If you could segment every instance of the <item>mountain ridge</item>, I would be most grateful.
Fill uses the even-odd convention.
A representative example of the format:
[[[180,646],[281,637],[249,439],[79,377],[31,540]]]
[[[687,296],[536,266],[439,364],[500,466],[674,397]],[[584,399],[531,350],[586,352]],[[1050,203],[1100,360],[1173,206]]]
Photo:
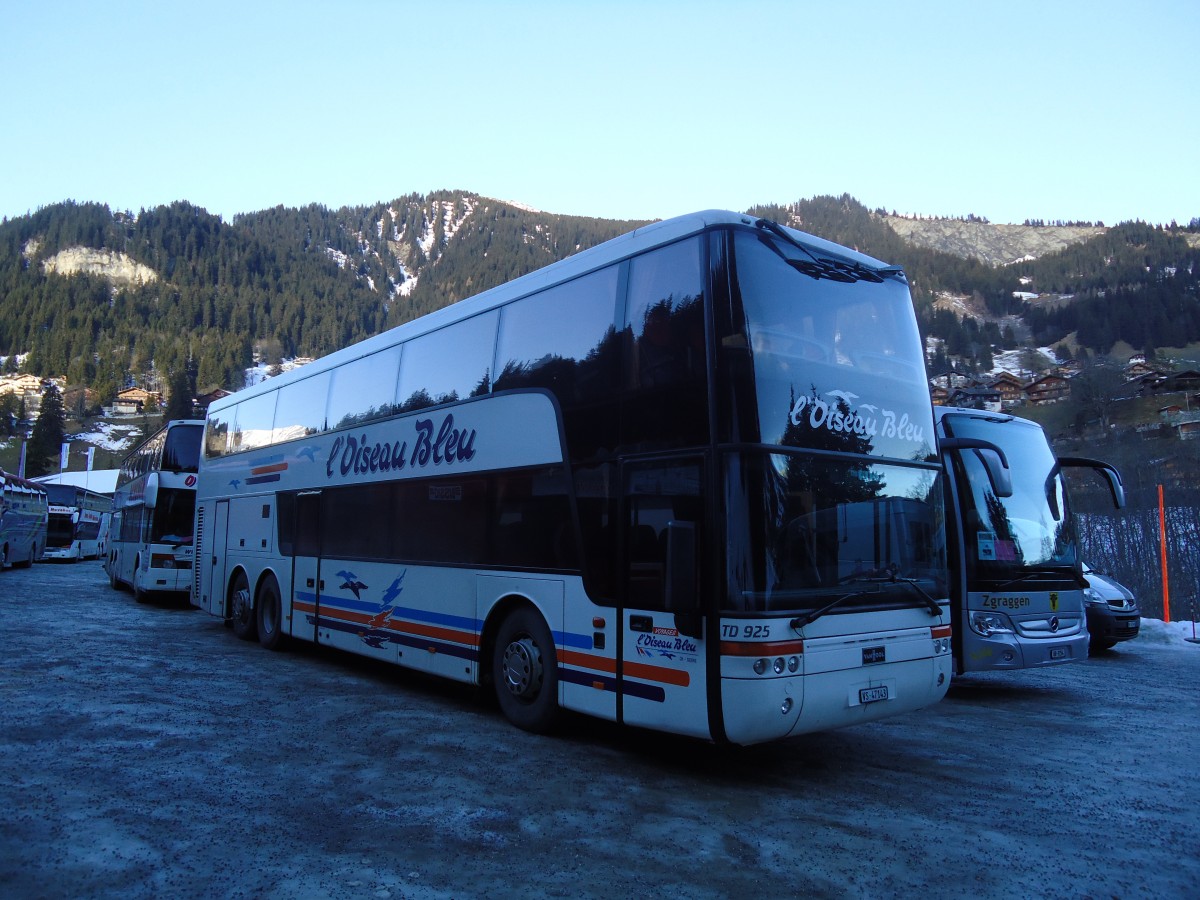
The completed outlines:
[[[279,207],[235,216],[231,223],[184,202],[131,214],[96,204],[59,204],[0,224],[0,355],[29,354],[25,364],[111,394],[134,374],[188,367],[196,389],[235,386],[238,374],[256,357],[317,356],[484,290],[646,223],[560,215],[464,191],[446,190],[357,207]],[[1103,324],[1082,334],[1093,346],[1126,338],[1135,348],[1157,339],[1163,327],[1148,324],[1195,304],[1198,233],[1133,223],[1114,226],[999,226],[977,221],[903,218],[868,209],[846,194],[748,210],[901,265],[908,271],[922,332],[945,348],[943,362],[985,368],[989,355],[1019,340],[1042,346],[1075,331],[1079,316],[1098,317]],[[1110,297],[1151,299],[1162,311],[1150,310],[1142,323],[1127,321]],[[1031,304],[1032,296],[1068,299]],[[1080,303],[1096,312],[1071,312]]]

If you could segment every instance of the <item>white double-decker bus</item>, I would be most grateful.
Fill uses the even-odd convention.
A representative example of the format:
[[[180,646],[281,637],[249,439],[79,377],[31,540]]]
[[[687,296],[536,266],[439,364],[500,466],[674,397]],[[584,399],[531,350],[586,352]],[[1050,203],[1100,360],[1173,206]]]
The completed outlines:
[[[872,720],[936,703],[949,687],[951,653],[941,476],[922,350],[904,273],[827,241],[744,215],[711,211],[656,223],[213,403],[209,411],[198,487],[194,604],[231,622],[237,633],[273,649],[287,638],[324,644],[464,682],[491,685],[503,712],[522,729],[545,731],[561,707],[623,723],[743,745]]]
[[[203,420],[171,420],[126,456],[120,469],[112,505],[112,519],[109,531],[105,569],[114,588],[128,587],[142,603],[152,594],[190,594],[192,579],[192,549],[198,465],[204,425]]]
[[[0,470],[0,571],[10,566],[25,567],[42,558],[47,539],[48,505],[45,488],[37,483]]]
[[[1063,469],[1091,468],[1107,479],[1116,508],[1124,507],[1124,490],[1117,469],[1099,460],[1076,457],[1056,458],[1044,432],[1037,423],[1006,414],[948,407],[935,411],[939,437],[947,469],[955,663],[957,672],[980,672],[1044,667],[1086,658],[1089,644],[1084,601],[1085,581]]]
[[[100,555],[101,530],[111,510],[112,501],[109,496],[77,485],[48,482],[43,482],[49,502],[48,531],[44,559],[74,562],[85,559],[97,559]]]

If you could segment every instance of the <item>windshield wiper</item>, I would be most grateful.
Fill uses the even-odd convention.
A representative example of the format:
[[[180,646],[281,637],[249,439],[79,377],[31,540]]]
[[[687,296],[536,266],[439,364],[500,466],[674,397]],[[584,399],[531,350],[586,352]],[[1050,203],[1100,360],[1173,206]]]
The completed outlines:
[[[796,260],[790,259],[780,254],[789,265],[800,272],[818,280],[823,278],[844,283],[863,281],[882,284],[885,276],[903,275],[903,268],[896,266],[888,266],[874,269],[855,262],[818,256],[788,233],[782,226],[775,222],[761,218],[756,221],[756,227],[763,229],[786,241],[806,254],[812,261]]]
[[[1074,567],[1062,567],[1062,568],[1044,566],[1040,567],[1032,567],[1018,576],[1004,583],[992,591],[1003,591],[1015,585],[1040,577],[1068,577],[1075,582],[1082,588],[1088,587],[1086,580]]]
[[[940,616],[943,611],[937,600],[920,586],[915,579],[894,575],[892,579],[893,582],[907,585],[913,588],[927,607],[931,615]]]
[[[812,611],[802,616],[797,617],[790,622],[790,627],[794,629],[800,629],[815,621],[842,603],[848,600],[874,593],[881,593],[877,590],[862,590],[850,592],[839,597],[823,607]]]

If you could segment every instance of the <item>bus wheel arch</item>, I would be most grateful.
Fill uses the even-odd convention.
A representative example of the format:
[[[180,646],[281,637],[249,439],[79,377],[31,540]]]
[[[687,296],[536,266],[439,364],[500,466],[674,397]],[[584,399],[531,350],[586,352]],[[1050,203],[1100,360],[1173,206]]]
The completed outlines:
[[[523,597],[507,598],[498,605],[485,628],[483,645],[486,655],[486,670],[490,673],[492,686],[502,713],[518,727],[536,734],[551,731],[559,714],[558,689],[558,657],[551,630],[539,609]]]
[[[231,577],[227,594],[227,608],[230,621],[235,634],[243,640],[253,640],[257,638],[257,624],[255,620],[255,612],[246,571],[239,566],[235,570]]]
[[[282,616],[282,597],[277,578],[274,573],[268,570],[260,578],[255,592],[254,611],[254,620],[258,639],[261,645],[269,650],[278,650],[283,648],[285,641]]]
[[[139,553],[135,559],[135,564],[132,576],[132,589],[135,601],[139,603],[146,603],[148,600],[147,592],[143,589],[139,575],[141,571],[141,554]]]

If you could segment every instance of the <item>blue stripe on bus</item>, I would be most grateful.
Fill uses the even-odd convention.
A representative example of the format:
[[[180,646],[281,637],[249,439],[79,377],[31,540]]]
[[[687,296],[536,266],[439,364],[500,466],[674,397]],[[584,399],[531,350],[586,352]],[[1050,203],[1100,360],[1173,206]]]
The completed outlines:
[[[595,688],[599,685],[606,692],[617,692],[617,681],[615,677],[588,671],[582,671],[561,666],[558,670],[560,679],[569,683]],[[624,682],[622,693],[627,696],[658,702],[665,702],[665,690],[659,686],[647,684],[627,678]]]
[[[478,619],[405,607],[393,607],[392,616],[465,630],[477,634],[482,631],[483,623]],[[341,609],[374,615],[384,611],[378,603],[328,594],[317,595],[306,592],[296,591],[295,596],[302,601],[333,609]],[[556,630],[553,635],[556,644],[567,647],[588,650],[593,650],[593,635],[582,634]]]
[[[280,473],[273,473],[275,474],[251,477],[247,477],[244,484],[251,485],[280,481]]]
[[[478,651],[474,648],[453,644],[415,635],[410,635],[387,629],[364,628],[361,624],[320,616],[317,621],[318,627],[356,636],[368,644],[378,641],[377,645],[384,643],[392,643],[427,651],[434,647],[438,653],[471,661],[478,661]]]

